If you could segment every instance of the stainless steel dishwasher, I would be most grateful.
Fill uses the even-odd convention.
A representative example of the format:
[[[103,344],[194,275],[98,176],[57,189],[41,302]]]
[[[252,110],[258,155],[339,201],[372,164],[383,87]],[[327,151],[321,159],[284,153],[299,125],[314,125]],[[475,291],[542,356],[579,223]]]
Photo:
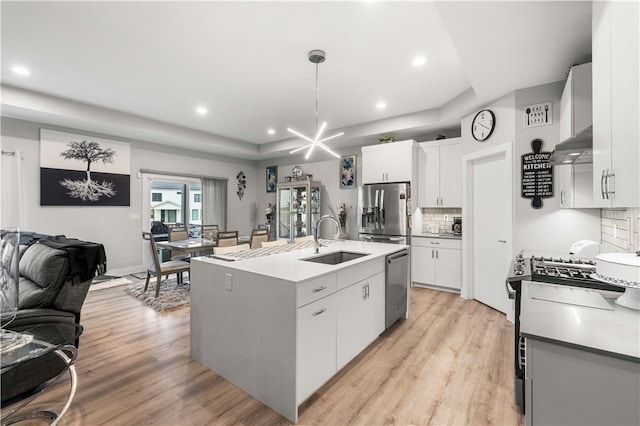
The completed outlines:
[[[386,256],[385,287],[385,302],[386,306],[385,315],[385,329],[388,328],[400,318],[406,318],[408,315],[408,297],[409,275],[409,250],[406,249]]]

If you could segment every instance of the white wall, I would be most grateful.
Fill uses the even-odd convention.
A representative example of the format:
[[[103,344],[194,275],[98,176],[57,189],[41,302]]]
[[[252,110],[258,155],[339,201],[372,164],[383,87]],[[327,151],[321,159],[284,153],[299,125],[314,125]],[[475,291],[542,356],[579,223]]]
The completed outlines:
[[[142,212],[142,180],[136,176],[139,169],[149,169],[170,172],[228,178],[228,229],[238,229],[241,234],[248,234],[251,228],[250,219],[251,203],[257,199],[255,162],[232,159],[161,146],[73,129],[52,126],[2,117],[2,149],[6,151],[22,150],[24,157],[22,164],[22,181],[24,192],[22,229],[48,234],[63,234],[69,237],[102,243],[105,247],[108,261],[108,273],[124,273],[142,270],[141,233],[144,220],[148,220],[148,212]],[[40,169],[39,131],[41,127],[73,133],[106,138],[131,143],[131,204],[127,207],[116,207],[40,206]],[[2,168],[2,206],[17,203],[15,187],[11,183],[13,176],[5,176],[11,168]],[[246,175],[248,184],[241,202],[236,194],[237,186],[236,175],[241,169]],[[11,226],[16,224],[7,222],[3,213],[1,226]]]
[[[461,123],[464,155],[508,142],[512,142],[514,167],[512,177],[514,185],[514,240],[513,249],[514,255],[524,249],[557,253],[568,253],[571,243],[583,239],[591,239],[600,242],[600,209],[561,209],[559,201],[559,192],[554,187],[554,197],[543,200],[543,208],[533,210],[530,199],[521,198],[521,155],[532,151],[531,141],[536,138],[543,139],[543,151],[552,151],[559,140],[559,122],[560,102],[564,81],[550,84],[520,90],[495,101],[485,107],[492,110],[496,116],[496,128],[490,139],[484,142],[477,142],[471,135],[471,122],[475,113],[463,118]],[[552,125],[528,128],[524,128],[523,123],[524,106],[552,100],[553,120]],[[475,193],[474,197],[491,200],[491,189],[487,188],[485,193]]]

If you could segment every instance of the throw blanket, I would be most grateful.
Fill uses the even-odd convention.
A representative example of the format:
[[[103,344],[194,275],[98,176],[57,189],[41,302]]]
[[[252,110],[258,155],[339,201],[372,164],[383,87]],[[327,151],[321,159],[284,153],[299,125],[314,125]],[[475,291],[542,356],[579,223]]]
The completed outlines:
[[[66,251],[69,257],[70,269],[70,277],[73,283],[77,283],[90,280],[97,275],[104,275],[106,272],[106,253],[102,244],[84,241],[63,236],[51,236],[40,239],[36,242],[50,247]]]

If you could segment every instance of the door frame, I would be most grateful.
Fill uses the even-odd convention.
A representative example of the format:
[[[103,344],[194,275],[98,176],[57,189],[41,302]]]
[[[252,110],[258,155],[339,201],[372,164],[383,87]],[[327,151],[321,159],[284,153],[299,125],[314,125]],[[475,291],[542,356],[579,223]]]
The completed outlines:
[[[515,210],[513,192],[514,185],[513,180],[515,176],[512,141],[485,149],[467,154],[463,156],[463,192],[462,209],[464,217],[462,236],[462,274],[461,297],[465,299],[474,299],[475,278],[474,273],[473,251],[474,231],[471,225],[474,219],[472,210],[474,193],[473,182],[473,167],[476,162],[494,157],[504,155],[507,169],[510,173],[511,179],[508,179],[507,202],[510,207],[509,211],[511,224],[506,236],[508,253],[513,253],[513,243]],[[505,270],[505,280],[507,271]]]

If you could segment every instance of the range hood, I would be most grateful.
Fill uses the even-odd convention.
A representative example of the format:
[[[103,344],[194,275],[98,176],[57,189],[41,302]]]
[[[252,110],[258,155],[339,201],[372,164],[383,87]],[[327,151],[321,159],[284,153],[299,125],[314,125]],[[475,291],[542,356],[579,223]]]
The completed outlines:
[[[550,165],[563,165],[589,163],[593,163],[593,131],[592,126],[588,126],[577,134],[557,144],[549,160]]]

